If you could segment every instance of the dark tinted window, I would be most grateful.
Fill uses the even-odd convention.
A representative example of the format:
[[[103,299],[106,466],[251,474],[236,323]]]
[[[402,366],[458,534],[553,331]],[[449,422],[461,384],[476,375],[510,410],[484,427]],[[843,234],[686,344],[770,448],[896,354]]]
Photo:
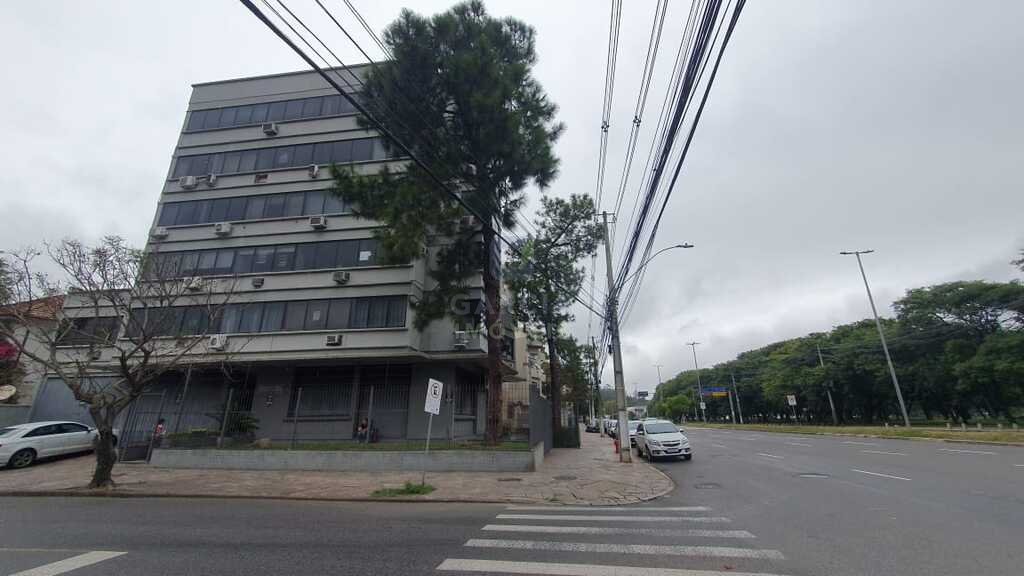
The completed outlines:
[[[194,217],[194,223],[205,223],[210,222],[210,215],[211,201],[204,200],[196,202],[196,211]]]
[[[241,317],[239,324],[239,332],[245,333],[250,332],[258,332],[261,324],[263,305],[262,303],[250,303],[243,306]]]
[[[280,194],[276,194],[267,196],[266,205],[264,211],[264,218],[278,218],[284,215],[285,202],[286,200],[285,196]]]
[[[52,435],[57,433],[59,429],[59,425],[47,425],[36,428],[28,433],[23,437],[36,437],[43,436]]]
[[[256,163],[256,170],[265,170],[273,167],[276,154],[274,148],[266,148],[258,151]]]
[[[80,424],[70,423],[64,423],[59,425],[60,429],[60,433],[77,433],[88,432],[89,428]]]
[[[235,125],[243,125],[251,123],[251,119],[253,108],[252,106],[241,106],[237,108],[235,120]]]
[[[236,304],[231,304],[224,307],[222,321],[220,329],[221,333],[238,333],[240,329],[238,329],[242,313],[242,305]]]
[[[301,166],[313,163],[313,151],[314,145],[310,144],[299,145],[294,148],[294,160],[292,165]]]
[[[387,299],[379,298],[370,298],[367,326],[369,328],[380,328],[386,326],[387,310]]]
[[[235,249],[227,249],[223,250],[219,250],[217,253],[216,263],[214,272],[217,274],[221,274],[225,275],[231,273],[233,269],[235,253]]]
[[[352,141],[346,141],[339,141],[334,143],[332,154],[332,161],[336,163],[346,163],[352,161]]]
[[[232,198],[229,204],[227,216],[227,220],[232,221],[236,221],[244,219],[246,208],[246,199],[242,196],[237,198]]]
[[[189,122],[188,120],[187,130],[198,130],[202,129],[204,119],[205,115],[205,111],[198,110],[196,111],[192,111],[189,115]]]
[[[223,173],[229,174],[239,172],[241,153],[239,152],[229,152],[224,155]]]
[[[305,215],[318,215],[323,213],[324,201],[324,193],[321,191],[311,191],[305,193],[305,197],[303,213]]]
[[[330,301],[327,326],[328,329],[343,329],[348,327],[351,299],[337,299]]]
[[[203,129],[210,129],[219,127],[219,120],[221,112],[219,109],[212,109],[214,110],[208,110],[204,115]]]
[[[286,194],[284,216],[289,217],[300,216],[303,212],[304,193],[300,192]]]
[[[340,195],[337,194],[330,191],[326,191],[323,212],[325,214],[334,214],[347,212],[344,202]]]
[[[221,113],[219,121],[219,127],[229,127],[234,126],[237,112],[237,108],[232,107],[230,108],[224,108]]]
[[[326,325],[327,315],[329,300],[314,300],[308,302],[307,309],[306,320],[304,330],[322,330]]]
[[[237,274],[244,274],[252,271],[252,267],[254,255],[254,248],[243,248],[238,250],[237,249],[233,271]]]
[[[196,272],[199,275],[206,275],[213,274],[214,272],[216,262],[217,252],[213,250],[200,252],[199,260]]]
[[[253,106],[253,110],[251,120],[254,123],[260,123],[264,122],[267,118],[267,114],[269,106],[268,104],[257,104]]]
[[[256,248],[253,264],[252,272],[256,273],[261,272],[266,272],[271,271],[274,251],[274,247]]]
[[[262,196],[256,196],[248,198],[246,214],[245,215],[245,219],[250,220],[259,219],[263,218],[264,209],[266,201],[266,197]]]
[[[333,146],[331,142],[316,143],[314,147],[313,163],[320,164],[327,164],[331,163]]]
[[[272,122],[279,121],[284,119],[286,106],[286,102],[277,102],[270,104],[269,113],[267,120]]]
[[[162,205],[160,216],[158,221],[158,225],[163,226],[171,226],[175,224],[175,220],[177,216],[179,205],[178,203],[170,203]]]
[[[274,258],[273,271],[293,271],[295,254],[295,245],[284,245],[277,247]]]
[[[346,241],[341,243],[337,261],[337,265],[340,267],[355,267],[357,264],[359,241]]]
[[[334,268],[336,265],[337,251],[337,242],[319,242],[317,248],[315,262],[315,268],[319,269]]]
[[[373,139],[360,139],[353,142],[352,157],[352,161],[363,161],[373,159]]]
[[[388,298],[387,326],[396,327],[404,327],[406,322],[406,317],[407,303],[405,297],[398,296]]]
[[[295,270],[303,270],[315,268],[315,262],[316,244],[312,243],[305,244],[301,244],[297,246],[295,258]]]
[[[286,168],[294,165],[293,158],[294,147],[287,146],[285,147],[281,147],[274,149],[275,151],[273,168]]]
[[[184,276],[188,276],[194,274],[198,262],[199,256],[198,252],[188,252],[183,255],[181,260],[180,273]]]
[[[357,329],[367,328],[368,322],[370,303],[370,298],[357,298],[353,300],[351,309],[349,327]]]
[[[303,100],[292,100],[286,102],[286,107],[284,116],[284,120],[291,120],[300,118],[302,113],[303,104]]]
[[[196,203],[194,202],[181,203],[179,207],[176,222],[176,224],[181,225],[193,224],[197,221],[195,219]]]
[[[258,155],[258,150],[250,150],[248,151],[243,151],[241,154],[239,166],[239,172],[250,172],[255,170],[256,163]]]
[[[270,332],[282,330],[285,308],[285,302],[269,302],[264,305],[264,310],[260,332]]]
[[[371,266],[377,263],[376,255],[377,245],[376,239],[364,239],[359,241],[359,250],[358,254],[357,265],[364,266]]]
[[[304,325],[306,312],[306,301],[299,301],[297,302],[291,302],[287,303],[285,319],[285,330],[290,331],[297,331],[302,330]]]
[[[320,116],[323,102],[323,97],[311,97],[313,98],[308,98],[303,101],[303,106],[301,116],[304,118],[308,118]]]
[[[217,222],[225,221],[227,218],[228,207],[230,200],[226,198],[214,200],[212,203],[210,211],[210,221]]]

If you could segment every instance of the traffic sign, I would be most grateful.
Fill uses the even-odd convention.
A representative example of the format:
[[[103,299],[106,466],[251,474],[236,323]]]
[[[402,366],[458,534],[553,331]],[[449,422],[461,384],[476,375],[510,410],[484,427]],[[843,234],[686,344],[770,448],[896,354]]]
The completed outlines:
[[[787,399],[788,403],[789,406],[794,407],[797,405],[797,400],[795,395],[787,395]]]
[[[700,403],[700,408],[701,410],[705,410],[706,408],[706,403],[702,401]]]
[[[440,407],[443,389],[443,382],[433,379],[429,379],[428,384],[424,410],[426,412],[434,415],[438,415],[440,411]]]
[[[649,392],[647,391],[638,391],[637,393],[637,397],[640,398],[648,398]]]

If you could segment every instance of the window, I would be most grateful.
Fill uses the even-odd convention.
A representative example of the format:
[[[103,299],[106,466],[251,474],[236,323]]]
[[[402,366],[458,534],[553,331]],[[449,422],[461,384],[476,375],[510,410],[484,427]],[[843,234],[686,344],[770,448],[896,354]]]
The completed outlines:
[[[361,241],[355,240],[357,241],[345,241],[341,242],[338,258],[338,267],[356,267],[357,263],[359,243]]]
[[[118,317],[84,317],[69,320],[65,322],[58,340],[60,345],[79,345],[86,346],[108,344],[116,338],[120,323]]]
[[[328,314],[327,329],[343,329],[348,327],[349,323],[349,315],[351,303],[351,299],[335,299],[330,301]]]
[[[260,332],[271,332],[278,331],[282,329],[283,322],[286,303],[282,302],[269,302],[264,305],[264,310]]]
[[[314,300],[308,302],[306,318],[304,330],[322,330],[326,325],[329,300]]]
[[[199,259],[196,271],[196,275],[213,275],[216,265],[217,251],[213,250],[199,252]]]
[[[404,327],[406,324],[406,317],[407,305],[406,298],[401,296],[387,298],[387,304],[388,308],[387,315],[386,326],[391,327]]]
[[[377,138],[365,138],[361,139],[292,146],[282,146],[218,154],[205,154],[179,157],[176,162],[172,178],[188,175],[203,176],[212,173],[227,174],[278,169],[305,167],[312,163],[321,164],[359,162],[384,159],[385,153]],[[238,155],[237,164],[234,155]]]
[[[196,202],[196,208],[194,216],[194,223],[206,223],[211,221],[210,217],[211,201],[206,200]]]
[[[276,248],[273,265],[273,271],[290,271],[294,269],[296,247],[293,245],[285,245]]]
[[[269,114],[267,120],[273,122],[283,120],[285,116],[286,102],[275,102],[269,105]]]
[[[237,274],[245,274],[251,272],[254,258],[255,248],[243,248],[236,251],[233,272]]]
[[[358,247],[358,252],[357,265],[364,266],[371,266],[377,263],[376,255],[377,249],[377,243],[376,239],[371,238],[359,240]]]
[[[455,407],[454,411],[457,416],[475,416],[477,411],[477,387],[473,377],[468,373],[462,370],[458,370],[456,376],[456,381],[453,390],[453,398]]]
[[[312,243],[298,245],[296,249],[294,268],[296,270],[300,270],[315,269],[315,262],[316,244]]]
[[[284,215],[285,203],[286,199],[284,195],[276,194],[267,197],[266,205],[264,211],[264,218],[279,218]]]
[[[223,275],[231,274],[234,266],[235,250],[233,249],[217,250],[216,264],[213,273]]]
[[[180,225],[194,224],[195,222],[196,202],[185,202],[180,205],[178,209],[175,224]]]
[[[181,328],[181,334],[186,335],[193,335],[205,333],[209,325],[209,317],[206,310],[202,307],[198,306],[194,306],[185,308]]]
[[[381,328],[386,326],[387,310],[387,300],[380,298],[370,298],[367,325],[368,328]]]
[[[341,101],[341,95],[324,96],[323,105],[321,112],[323,116],[329,116],[336,115],[339,113]]]
[[[182,255],[180,273],[184,276],[189,276],[195,274],[196,268],[199,258],[199,252],[189,252]]]
[[[285,196],[285,200],[284,217],[293,217],[302,215],[304,198],[304,193],[300,192],[290,193]]]
[[[325,269],[334,268],[336,264],[338,242],[321,242],[316,244],[317,247],[314,267],[317,269]]]
[[[239,325],[242,313],[242,305],[236,304],[231,304],[224,307],[222,321],[220,329],[221,333],[229,334],[231,333],[239,333]]]
[[[295,418],[319,418],[344,417],[350,415],[353,395],[355,369],[351,367],[301,367],[296,370],[288,407],[288,416]]]
[[[303,100],[291,100],[286,102],[285,114],[284,115],[284,120],[292,120],[300,118],[302,114],[303,104]]]
[[[329,190],[325,192],[325,198],[323,212],[325,214],[335,214],[347,212],[344,202],[340,195],[339,195]]]
[[[324,213],[324,191],[310,191],[305,193],[303,215],[319,215]]]
[[[266,201],[266,196],[256,196],[248,198],[245,216],[245,220],[254,220],[263,218],[264,209]]]
[[[311,98],[307,98],[303,101],[301,114],[302,118],[311,118],[320,116],[323,102],[323,97],[313,97]]]
[[[267,119],[267,115],[269,107],[269,104],[257,104],[253,106],[253,110],[251,120],[254,123],[263,123]]]
[[[77,433],[88,432],[89,428],[80,424],[72,423],[63,423],[58,425],[59,427],[59,433]]]
[[[253,109],[253,106],[239,106],[237,110],[234,123],[236,125],[244,125],[250,123]]]
[[[175,224],[175,220],[177,216],[179,207],[179,203],[167,203],[162,205],[160,216],[158,222],[158,226],[171,226]]]
[[[213,129],[219,127],[219,119],[222,112],[218,109],[214,109],[212,110],[207,110],[204,115],[203,129]]]
[[[201,130],[203,125],[205,114],[205,110],[197,110],[189,113],[189,118],[187,126],[187,130],[192,131],[197,130]]]
[[[258,332],[260,327],[263,309],[263,303],[248,303],[242,309],[238,331],[242,333]]]
[[[237,108],[233,107],[222,109],[219,120],[219,126],[223,128],[224,127],[230,127],[234,125],[236,120]]]
[[[268,272],[272,270],[273,261],[274,247],[262,247],[256,249],[253,263],[252,272],[256,273],[261,272]]]
[[[237,197],[231,199],[228,207],[227,220],[234,221],[243,220],[246,209],[246,199],[243,197]]]
[[[227,220],[228,207],[231,200],[225,198],[213,200],[210,210],[210,221],[215,222],[221,222]]]
[[[59,425],[53,424],[54,425],[49,425],[38,427],[27,433],[23,437],[27,438],[30,437],[36,437],[52,435],[58,433]]]
[[[303,301],[296,302],[287,302],[284,329],[285,331],[299,331],[303,330],[305,319],[307,302]]]
[[[363,329],[368,327],[368,323],[370,304],[370,298],[357,298],[353,300],[350,318],[349,328],[358,329]]]

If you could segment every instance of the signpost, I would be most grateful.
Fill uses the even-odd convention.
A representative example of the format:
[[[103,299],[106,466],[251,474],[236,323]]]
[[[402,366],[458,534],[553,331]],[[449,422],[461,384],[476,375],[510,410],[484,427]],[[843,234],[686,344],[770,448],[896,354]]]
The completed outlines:
[[[792,408],[794,422],[798,421],[797,420],[796,410],[795,408],[797,404],[797,400],[795,395],[789,394],[791,395],[787,395],[787,399],[788,405]]]
[[[429,455],[429,446],[432,429],[432,417],[439,414],[443,391],[444,386],[442,382],[434,379],[428,379],[427,391],[425,400],[424,411],[429,414],[428,419],[427,433],[425,445],[425,455]],[[421,485],[425,485],[426,459],[425,460],[421,480]]]
[[[647,391],[638,391],[636,396],[640,399],[644,399],[648,398],[649,392]]]

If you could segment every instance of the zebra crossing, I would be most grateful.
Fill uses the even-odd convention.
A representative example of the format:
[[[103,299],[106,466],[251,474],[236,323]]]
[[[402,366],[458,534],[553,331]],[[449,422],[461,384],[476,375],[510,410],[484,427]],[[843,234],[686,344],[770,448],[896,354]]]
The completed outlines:
[[[519,574],[573,576],[744,576],[780,576],[786,559],[782,551],[758,547],[756,534],[731,526],[730,518],[713,515],[711,508],[704,506],[649,507],[641,506],[606,508],[571,506],[508,506],[496,515],[494,521],[483,526],[479,536],[468,539],[458,557],[445,558],[436,568],[437,572],[448,574]],[[707,523],[726,526],[706,527]]]

